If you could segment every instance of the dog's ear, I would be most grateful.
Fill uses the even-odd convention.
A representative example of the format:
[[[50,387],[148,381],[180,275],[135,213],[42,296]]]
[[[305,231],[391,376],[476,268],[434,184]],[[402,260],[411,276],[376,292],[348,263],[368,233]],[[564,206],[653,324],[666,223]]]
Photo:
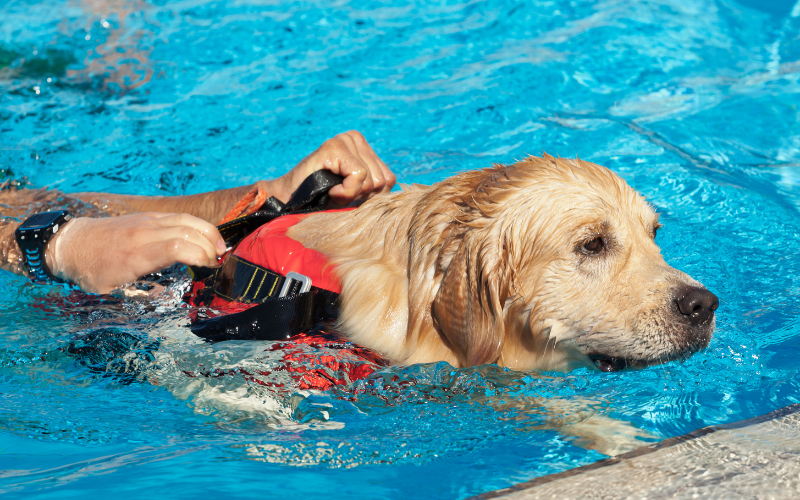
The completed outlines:
[[[432,307],[432,316],[437,327],[446,338],[462,366],[471,366],[494,362],[499,356],[505,335],[505,325],[503,315],[503,307],[508,296],[509,284],[505,282],[505,258],[498,241],[473,241],[478,239],[472,231],[468,230],[456,235],[452,233],[443,247],[443,253],[451,257]]]

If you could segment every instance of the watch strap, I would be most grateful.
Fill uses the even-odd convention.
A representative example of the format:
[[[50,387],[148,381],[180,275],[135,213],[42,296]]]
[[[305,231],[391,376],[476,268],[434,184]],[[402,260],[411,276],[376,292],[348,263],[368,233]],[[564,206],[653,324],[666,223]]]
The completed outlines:
[[[51,222],[46,227],[26,228],[26,225],[34,216],[25,221],[15,232],[16,239],[21,251],[24,264],[32,281],[40,283],[63,282],[52,274],[46,263],[45,251],[47,243],[71,217],[67,210],[48,212],[36,215],[52,214]]]

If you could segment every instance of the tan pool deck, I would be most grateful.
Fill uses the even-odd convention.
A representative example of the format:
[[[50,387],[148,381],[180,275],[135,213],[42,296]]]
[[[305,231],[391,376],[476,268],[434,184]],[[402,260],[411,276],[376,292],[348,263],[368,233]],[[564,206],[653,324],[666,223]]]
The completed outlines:
[[[707,427],[611,458],[556,474],[540,477],[528,482],[476,496],[474,500],[500,499],[508,500],[561,499],[800,499],[800,404],[794,404],[755,418],[729,424]]]

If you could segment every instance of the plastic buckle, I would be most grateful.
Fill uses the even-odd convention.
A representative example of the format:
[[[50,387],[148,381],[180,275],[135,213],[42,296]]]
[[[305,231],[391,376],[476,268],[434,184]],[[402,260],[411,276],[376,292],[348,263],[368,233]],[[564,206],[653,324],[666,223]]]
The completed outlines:
[[[312,282],[310,278],[304,275],[298,273],[292,272],[288,272],[285,277],[284,283],[278,297],[282,298],[288,295],[287,294],[293,281],[298,281],[301,283],[301,287],[298,293],[303,293],[308,292],[311,288]]]

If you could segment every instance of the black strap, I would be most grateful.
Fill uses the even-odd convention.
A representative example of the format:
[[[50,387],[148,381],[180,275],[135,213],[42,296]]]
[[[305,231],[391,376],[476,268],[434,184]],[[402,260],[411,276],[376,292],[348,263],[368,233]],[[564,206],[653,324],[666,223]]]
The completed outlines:
[[[235,255],[229,255],[222,266],[216,269],[213,278],[206,280],[213,290],[215,294],[229,301],[248,303],[259,303],[272,298],[277,298],[286,278],[280,274],[255,264]]]
[[[218,317],[198,320],[191,325],[191,330],[195,335],[212,342],[235,340],[277,341],[286,339],[309,330],[320,323],[335,319],[338,314],[337,300],[338,294],[313,287],[311,291],[287,297],[269,300],[242,312]]]
[[[250,304],[255,303],[261,303],[279,297],[287,281],[289,281],[285,296],[295,295],[301,292],[302,281],[286,277],[280,274],[235,255],[229,255],[222,266],[213,270],[205,280],[206,289],[212,291],[214,295],[218,296],[228,301]]]
[[[320,170],[315,172],[305,179],[295,191],[289,201],[285,206],[284,213],[304,213],[325,210],[330,200],[329,193],[330,189],[342,183],[345,178],[326,170]]]

